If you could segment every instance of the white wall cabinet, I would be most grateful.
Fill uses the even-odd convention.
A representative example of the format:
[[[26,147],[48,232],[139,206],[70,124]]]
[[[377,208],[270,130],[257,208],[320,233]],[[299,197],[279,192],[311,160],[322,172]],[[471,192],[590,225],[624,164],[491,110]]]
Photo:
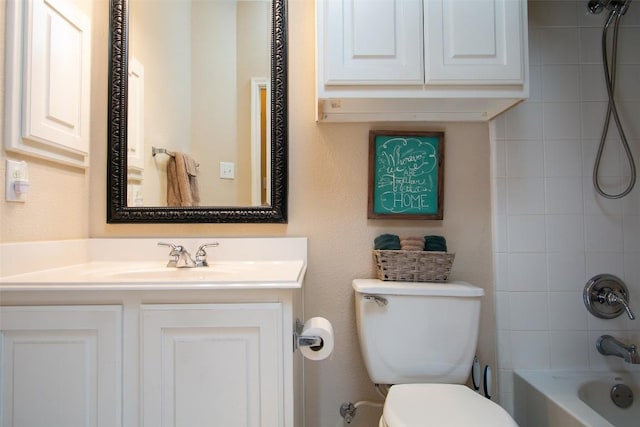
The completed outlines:
[[[318,121],[429,120],[486,120],[528,96],[528,66],[526,0],[317,0],[317,67]]]
[[[121,306],[28,306],[24,307],[3,307],[0,311],[0,399],[0,424],[5,427],[47,426],[51,427],[90,426],[112,427],[121,425],[122,379],[121,353],[122,345],[121,327],[122,311]]]
[[[7,2],[7,24],[5,98],[5,146],[7,150],[30,155],[77,167],[88,167],[90,128],[91,30],[91,20],[78,3],[70,0],[23,0]]]

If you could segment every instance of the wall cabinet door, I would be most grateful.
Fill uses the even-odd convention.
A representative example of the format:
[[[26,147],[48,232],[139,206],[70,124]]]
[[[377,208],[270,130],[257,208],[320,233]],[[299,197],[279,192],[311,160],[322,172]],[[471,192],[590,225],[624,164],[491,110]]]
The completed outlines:
[[[524,78],[524,21],[526,2],[521,0],[318,0],[318,23],[319,75],[324,85],[504,85],[522,83]]]
[[[0,424],[4,427],[46,426],[51,427],[87,426],[110,427],[122,425],[121,403],[122,399],[121,334],[122,311],[120,306],[32,306],[28,307],[0,307]]]
[[[143,425],[147,427],[170,426],[280,427],[284,425],[282,307],[280,303],[143,305],[141,311],[142,347],[142,411]]]
[[[320,54],[324,59],[323,78],[324,84],[422,84],[424,79],[423,54],[422,0],[326,0],[318,2],[318,14],[324,16],[320,21],[318,38]]]
[[[427,0],[424,4],[426,75],[425,80],[426,85],[443,84],[468,85],[487,84],[501,85],[522,83],[524,78],[524,28],[523,21],[525,2],[518,0]]]

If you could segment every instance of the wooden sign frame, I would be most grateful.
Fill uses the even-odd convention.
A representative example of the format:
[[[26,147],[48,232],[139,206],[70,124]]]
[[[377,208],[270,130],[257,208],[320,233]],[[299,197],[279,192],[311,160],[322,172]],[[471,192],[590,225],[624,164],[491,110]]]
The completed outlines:
[[[408,219],[443,220],[444,170],[444,133],[429,131],[369,131],[369,174],[368,197],[368,219]]]

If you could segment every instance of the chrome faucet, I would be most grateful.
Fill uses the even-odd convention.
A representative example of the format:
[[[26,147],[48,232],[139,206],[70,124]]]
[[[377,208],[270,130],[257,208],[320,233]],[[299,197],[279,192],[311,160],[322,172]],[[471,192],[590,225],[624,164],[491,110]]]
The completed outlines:
[[[195,261],[191,257],[190,253],[182,245],[178,245],[171,243],[159,242],[158,245],[161,246],[167,246],[171,248],[169,256],[171,257],[168,263],[167,262],[167,267],[184,268],[192,268],[197,266]]]
[[[216,242],[212,243],[207,243],[200,245],[196,253],[196,256],[195,263],[197,267],[208,267],[207,256],[207,254],[205,250],[207,247],[216,247],[220,244]]]
[[[603,335],[596,341],[596,347],[600,354],[621,357],[628,363],[635,364],[640,364],[640,356],[637,352],[637,348],[635,344],[627,346],[610,335]]]

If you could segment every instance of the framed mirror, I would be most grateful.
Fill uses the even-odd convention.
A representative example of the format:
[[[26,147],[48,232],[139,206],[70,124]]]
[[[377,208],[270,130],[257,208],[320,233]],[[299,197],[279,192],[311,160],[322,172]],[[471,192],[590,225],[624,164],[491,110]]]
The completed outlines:
[[[107,223],[287,223],[288,159],[287,70],[287,41],[286,0],[110,0],[110,45],[107,189]],[[164,93],[178,93],[182,98],[166,97]],[[161,20],[162,10],[170,22]]]

